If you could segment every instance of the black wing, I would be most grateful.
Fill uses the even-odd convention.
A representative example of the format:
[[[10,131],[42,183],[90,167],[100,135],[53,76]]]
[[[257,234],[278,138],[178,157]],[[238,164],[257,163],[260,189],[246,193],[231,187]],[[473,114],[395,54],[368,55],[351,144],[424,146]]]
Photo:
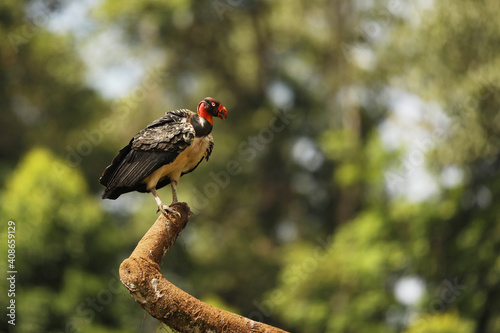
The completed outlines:
[[[164,116],[149,125],[135,136],[126,147],[123,148],[104,172],[99,182],[107,188],[101,198],[117,199],[121,194],[128,192],[133,191],[147,192],[147,190],[143,180],[156,170],[162,166],[170,163],[191,143],[195,136],[195,131],[189,120],[195,114],[188,110],[176,110],[168,113]]]

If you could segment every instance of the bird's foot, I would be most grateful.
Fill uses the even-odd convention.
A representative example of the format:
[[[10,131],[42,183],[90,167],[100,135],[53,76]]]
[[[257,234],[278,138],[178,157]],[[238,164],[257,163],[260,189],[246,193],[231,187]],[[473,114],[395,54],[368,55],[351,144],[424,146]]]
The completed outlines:
[[[180,216],[180,214],[178,211],[171,207],[163,204],[161,205],[159,205],[158,208],[156,212],[157,213],[161,211],[165,217],[168,217],[168,213],[173,214]]]
[[[167,213],[172,213],[177,212],[174,209],[166,205],[162,204],[160,206],[159,204],[156,213],[160,212],[160,211],[166,216],[169,214]]]

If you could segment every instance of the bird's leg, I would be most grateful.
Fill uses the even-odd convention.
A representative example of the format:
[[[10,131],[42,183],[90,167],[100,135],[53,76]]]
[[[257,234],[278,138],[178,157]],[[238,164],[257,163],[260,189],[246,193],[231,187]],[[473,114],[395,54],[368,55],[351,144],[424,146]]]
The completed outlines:
[[[171,180],[171,184],[173,200],[172,203],[176,203],[178,202],[177,198],[177,194],[176,187],[178,182],[176,181],[178,180]]]
[[[168,206],[164,205],[159,196],[156,190],[156,189],[153,188],[150,190],[153,195],[154,195],[158,208],[157,212],[160,211],[166,216],[167,216],[167,211],[171,213],[175,213],[176,211],[172,208]]]

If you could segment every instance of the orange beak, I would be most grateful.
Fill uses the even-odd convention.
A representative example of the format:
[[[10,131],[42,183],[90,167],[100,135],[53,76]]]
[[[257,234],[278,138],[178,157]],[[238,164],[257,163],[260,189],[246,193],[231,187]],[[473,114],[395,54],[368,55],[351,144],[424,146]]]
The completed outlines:
[[[223,120],[227,119],[227,110],[224,106],[220,105],[219,104],[218,113],[218,117]]]

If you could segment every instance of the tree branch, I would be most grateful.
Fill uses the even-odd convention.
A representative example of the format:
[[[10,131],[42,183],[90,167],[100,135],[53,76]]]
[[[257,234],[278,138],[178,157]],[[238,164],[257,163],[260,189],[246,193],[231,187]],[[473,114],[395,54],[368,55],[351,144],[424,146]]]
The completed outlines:
[[[173,206],[181,215],[169,214],[168,219],[162,214],[139,242],[130,257],[122,262],[119,273],[122,282],[137,302],[153,317],[161,321],[170,327],[181,332],[259,332],[276,333],[285,331],[217,308],[203,302],[183,291],[165,279],[161,273],[159,264],[187,223],[191,214],[189,207],[186,203],[177,203]]]

